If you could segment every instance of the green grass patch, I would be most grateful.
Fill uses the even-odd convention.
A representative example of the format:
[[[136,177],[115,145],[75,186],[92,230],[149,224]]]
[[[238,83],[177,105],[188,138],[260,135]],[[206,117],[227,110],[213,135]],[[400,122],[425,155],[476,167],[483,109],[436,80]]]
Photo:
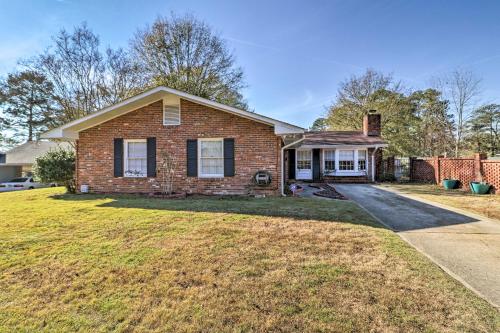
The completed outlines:
[[[210,331],[225,332],[299,331],[303,332],[386,331],[420,332],[425,331],[493,332],[499,330],[500,313],[447,275],[390,231],[382,228],[352,202],[286,198],[190,198],[183,200],[165,200],[123,195],[66,195],[61,188],[0,194],[0,332],[55,332],[66,331],[127,332],[131,331],[174,332]]]

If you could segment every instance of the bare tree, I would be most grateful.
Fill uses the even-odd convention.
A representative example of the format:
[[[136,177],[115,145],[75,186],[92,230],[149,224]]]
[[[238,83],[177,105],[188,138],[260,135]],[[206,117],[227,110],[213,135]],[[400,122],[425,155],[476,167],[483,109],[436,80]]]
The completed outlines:
[[[247,108],[246,104],[240,91],[244,86],[242,69],[235,66],[235,59],[222,38],[213,32],[207,24],[189,15],[177,17],[173,14],[169,17],[158,17],[152,26],[138,32],[131,43],[135,54],[134,58],[138,61],[151,86],[163,85],[216,101],[242,108]]]
[[[101,51],[99,37],[95,34],[84,23],[76,27],[71,34],[63,29],[53,39],[54,44],[43,53],[34,59],[24,62],[27,67],[35,69],[45,75],[53,85],[55,100],[60,111],[57,121],[61,123],[67,122],[89,114],[108,105],[128,97],[142,87],[138,70],[131,60],[128,53],[120,49],[116,51],[108,49],[104,55]]]
[[[161,178],[161,183],[162,193],[165,195],[169,195],[173,193],[173,183],[175,172],[177,165],[177,160],[174,155],[171,154],[166,151],[162,151],[160,155],[160,162],[159,171]]]
[[[105,84],[101,92],[103,96],[104,104],[108,105],[117,103],[124,99],[140,92],[145,88],[146,84],[144,77],[140,72],[140,68],[136,62],[132,61],[130,54],[121,48],[116,50],[109,48],[106,50],[105,67]]]
[[[372,69],[367,69],[366,72],[358,76],[352,76],[348,79],[341,82],[337,94],[337,99],[335,103],[329,107],[328,125],[332,128],[346,130],[359,129],[363,115],[371,109],[376,107],[376,103],[380,96],[376,93],[383,91],[390,91],[395,93],[399,93],[401,89],[400,82],[394,82],[392,75],[385,75]]]
[[[478,78],[470,71],[462,69],[457,69],[441,78],[435,79],[438,89],[442,90],[446,98],[449,99],[451,108],[454,116],[455,128],[455,157],[459,157],[462,148],[465,135],[467,128],[467,124],[471,116],[480,93],[480,86],[481,80]]]
[[[72,34],[63,29],[58,35],[53,38],[54,45],[36,59],[33,65],[39,68],[53,83],[57,101],[64,112],[60,121],[64,122],[79,118],[97,110],[101,107],[102,101],[98,90],[105,84],[103,75],[104,69],[103,58],[99,48],[99,38],[84,24],[75,28]]]

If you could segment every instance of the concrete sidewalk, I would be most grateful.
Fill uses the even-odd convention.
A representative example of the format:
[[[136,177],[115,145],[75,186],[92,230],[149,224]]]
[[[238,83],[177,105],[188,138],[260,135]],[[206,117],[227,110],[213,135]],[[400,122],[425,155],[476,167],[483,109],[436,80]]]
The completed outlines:
[[[451,275],[494,305],[500,308],[500,221],[490,219],[477,215],[408,195],[380,188],[375,185],[361,184],[335,184],[334,187],[345,196],[357,203],[368,211],[382,223],[396,232],[410,244],[425,254]]]

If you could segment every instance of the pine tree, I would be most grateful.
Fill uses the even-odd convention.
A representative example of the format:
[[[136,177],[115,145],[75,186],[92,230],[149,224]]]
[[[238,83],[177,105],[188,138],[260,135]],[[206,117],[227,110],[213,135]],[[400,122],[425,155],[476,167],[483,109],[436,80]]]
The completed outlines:
[[[472,145],[475,152],[489,152],[491,156],[495,156],[500,151],[500,105],[494,104],[487,104],[473,111],[472,119],[469,121],[468,125],[469,133],[468,140]]]
[[[41,132],[46,130],[51,120],[52,105],[52,84],[47,80],[45,76],[35,71],[29,70],[16,73],[12,73],[8,75],[7,79],[0,83],[0,107],[2,108],[4,117],[4,129],[14,131],[15,136],[32,141]]]

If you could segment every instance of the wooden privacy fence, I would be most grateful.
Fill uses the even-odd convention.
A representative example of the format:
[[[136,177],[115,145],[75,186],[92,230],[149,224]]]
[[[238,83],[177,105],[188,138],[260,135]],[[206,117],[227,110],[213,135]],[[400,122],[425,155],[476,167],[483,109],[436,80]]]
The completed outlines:
[[[446,158],[441,156],[426,158],[410,158],[410,180],[416,182],[427,182],[440,184],[444,178],[459,180],[461,189],[469,190],[469,183],[473,181],[485,181],[492,185],[494,193],[500,193],[500,160],[487,160],[485,154],[476,154],[472,157],[466,158]]]

